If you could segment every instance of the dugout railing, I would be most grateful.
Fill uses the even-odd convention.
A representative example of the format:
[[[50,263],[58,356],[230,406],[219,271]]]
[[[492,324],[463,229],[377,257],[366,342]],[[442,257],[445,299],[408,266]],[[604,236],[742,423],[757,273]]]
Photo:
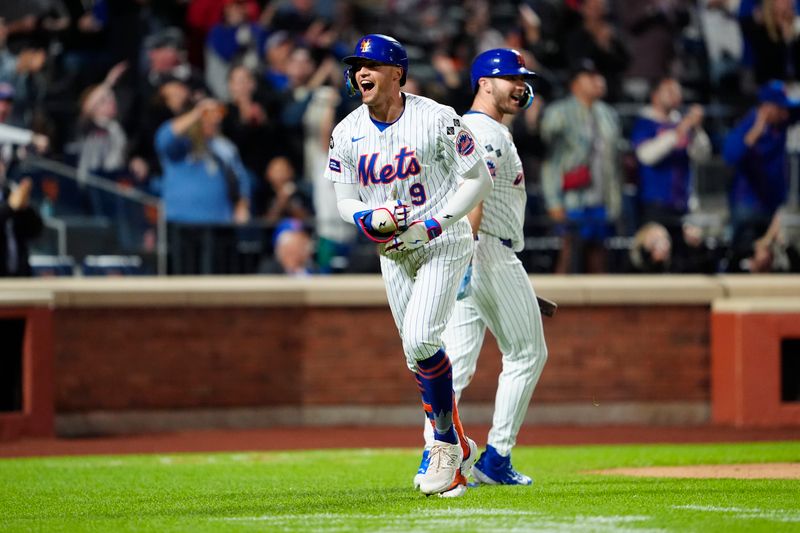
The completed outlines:
[[[116,179],[80,172],[75,167],[63,162],[41,157],[29,156],[14,168],[13,180],[28,175],[34,180],[34,201],[38,205],[45,227],[42,237],[32,244],[32,266],[39,264],[59,265],[60,273],[67,272],[64,268],[71,261],[82,263],[87,256],[140,257],[143,263],[142,272],[163,275],[167,273],[167,239],[165,213],[161,199],[120,176]]]
[[[274,224],[256,221],[245,224],[166,225],[162,201],[158,196],[130,185],[92,174],[80,175],[74,167],[62,162],[39,157],[28,157],[16,170],[17,176],[31,175],[36,183],[36,198],[46,226],[43,236],[35,244],[31,261],[35,272],[46,275],[67,275],[103,271],[85,264],[86,258],[104,257],[111,274],[180,274],[252,274],[263,272],[262,264],[273,257],[272,239]],[[726,246],[727,198],[726,190],[730,179],[730,170],[718,157],[696,168],[697,209],[688,219],[701,228],[723,254]],[[525,249],[519,256],[530,273],[552,273],[562,243],[541,206],[541,198],[531,192],[525,229]],[[379,272],[374,244],[363,238],[354,242],[348,263],[334,272],[355,273]],[[606,241],[609,252],[609,272],[625,272],[632,240],[630,234],[623,233]],[[625,202],[634,202],[635,190],[626,190]],[[306,228],[313,237],[313,221],[308,221]],[[796,157],[790,159],[793,171],[797,169]],[[792,180],[792,192],[796,195],[797,184]]]

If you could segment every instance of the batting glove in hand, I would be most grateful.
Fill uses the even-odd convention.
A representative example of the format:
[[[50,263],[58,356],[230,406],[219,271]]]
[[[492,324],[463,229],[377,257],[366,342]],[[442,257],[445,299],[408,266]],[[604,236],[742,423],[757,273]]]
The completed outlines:
[[[356,225],[363,234],[372,241],[380,243],[385,243],[391,241],[398,231],[402,231],[406,229],[408,214],[408,206],[404,204],[399,200],[389,200],[380,207],[373,210],[364,210],[355,213],[353,218]]]
[[[428,219],[424,221],[415,221],[409,226],[407,230],[395,236],[391,243],[386,246],[384,251],[388,255],[418,248],[429,242],[443,232],[440,223],[435,219]]]
[[[381,207],[387,209],[392,213],[397,232],[405,232],[408,228],[409,206],[398,199],[392,199],[394,200],[389,200]]]

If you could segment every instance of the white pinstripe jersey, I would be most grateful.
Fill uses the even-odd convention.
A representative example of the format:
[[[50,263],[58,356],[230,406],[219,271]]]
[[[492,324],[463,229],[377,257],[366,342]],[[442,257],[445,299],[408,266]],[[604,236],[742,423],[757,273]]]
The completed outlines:
[[[475,142],[471,132],[454,110],[425,97],[404,93],[405,106],[400,118],[382,131],[373,123],[366,105],[362,105],[347,116],[335,128],[331,136],[328,165],[324,176],[334,182],[359,185],[360,199],[371,209],[377,208],[389,199],[394,188],[398,198],[411,206],[409,221],[431,218],[440,211],[457,188],[462,175],[480,161],[483,151]],[[445,238],[450,231],[463,231],[464,225],[456,224],[436,240]]]
[[[476,142],[486,150],[485,158],[494,178],[493,190],[484,201],[482,219],[479,231],[502,239],[511,239],[513,251],[518,252],[524,248],[523,228],[527,198],[522,164],[510,132],[506,126],[481,112],[467,112],[463,119],[476,137]]]

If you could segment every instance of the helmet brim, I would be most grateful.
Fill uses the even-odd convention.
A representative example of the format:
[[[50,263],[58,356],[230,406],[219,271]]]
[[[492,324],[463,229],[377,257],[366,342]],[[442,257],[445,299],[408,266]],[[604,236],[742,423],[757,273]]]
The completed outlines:
[[[391,63],[383,62],[379,60],[373,58],[361,56],[353,55],[352,56],[348,56],[343,59],[342,58],[342,62],[350,66],[354,66],[360,62],[371,62],[378,63],[382,65],[390,66],[394,66],[402,68],[402,65]]]
[[[521,75],[527,78],[534,79],[539,77],[537,73],[533,71],[531,71],[524,67],[520,67],[519,69],[515,69],[503,71],[496,74],[488,74],[481,77],[493,77],[514,76]]]
[[[482,78],[496,78],[510,76],[518,76],[520,75],[530,80],[534,80],[538,78],[538,74],[523,67],[517,69],[507,70],[495,73],[486,73],[474,78],[473,87],[473,92],[477,93],[478,89],[478,81]]]
[[[365,57],[352,55],[353,56],[347,56],[341,60],[343,61],[342,62],[346,64],[351,66],[355,64],[358,60],[368,60]]]

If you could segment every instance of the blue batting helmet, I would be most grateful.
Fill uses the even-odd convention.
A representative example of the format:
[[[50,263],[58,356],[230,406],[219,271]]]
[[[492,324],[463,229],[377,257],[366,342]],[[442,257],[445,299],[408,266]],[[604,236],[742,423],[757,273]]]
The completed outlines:
[[[403,71],[400,83],[401,86],[405,84],[408,71],[408,56],[404,47],[395,39],[389,36],[380,34],[369,34],[362,37],[356,45],[353,54],[344,58],[343,62],[352,67],[357,64],[359,60],[365,59],[387,64],[401,67]],[[357,86],[352,78],[354,74],[351,67],[345,70],[345,78],[352,83],[357,94]]]
[[[520,75],[531,78],[537,77],[536,73],[527,69],[522,55],[517,51],[513,49],[492,49],[481,53],[474,60],[471,67],[471,84],[473,91],[477,91],[478,81],[481,77],[490,77],[513,76]]]

